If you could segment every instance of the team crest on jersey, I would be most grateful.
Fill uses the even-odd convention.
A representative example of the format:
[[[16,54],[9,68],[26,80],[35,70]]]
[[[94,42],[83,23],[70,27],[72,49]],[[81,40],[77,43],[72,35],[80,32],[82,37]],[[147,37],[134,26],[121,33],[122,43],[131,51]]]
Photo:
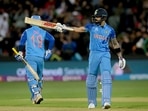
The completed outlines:
[[[105,34],[108,34],[109,33],[108,30],[105,30]]]

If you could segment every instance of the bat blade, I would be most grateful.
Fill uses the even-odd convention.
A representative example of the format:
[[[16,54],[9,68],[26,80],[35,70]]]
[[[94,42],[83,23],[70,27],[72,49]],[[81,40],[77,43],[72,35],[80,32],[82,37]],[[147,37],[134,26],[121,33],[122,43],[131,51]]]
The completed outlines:
[[[23,57],[22,61],[26,66],[31,73],[37,81],[39,81],[39,77],[37,73],[30,65]],[[18,54],[17,50],[14,48],[11,49],[13,50],[15,54]]]
[[[56,24],[58,23],[51,22],[40,20],[33,19],[28,17],[25,17],[25,23],[28,24],[34,25],[46,28],[52,29],[56,29]],[[65,25],[64,25],[63,29],[66,30],[73,31],[73,28],[69,27]]]
[[[31,67],[25,59],[23,59],[26,65],[26,66],[31,73],[37,81],[39,81],[39,77],[35,70]]]
[[[35,25],[46,28],[55,29],[56,27],[56,23],[44,21],[42,20],[38,20],[27,17],[25,17],[25,23],[33,25]]]

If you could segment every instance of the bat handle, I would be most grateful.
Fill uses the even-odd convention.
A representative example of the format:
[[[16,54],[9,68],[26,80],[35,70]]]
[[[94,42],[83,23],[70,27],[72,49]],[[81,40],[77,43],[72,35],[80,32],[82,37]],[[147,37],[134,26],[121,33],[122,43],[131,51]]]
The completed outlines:
[[[14,48],[11,49],[13,50],[15,54],[18,54],[17,50]]]

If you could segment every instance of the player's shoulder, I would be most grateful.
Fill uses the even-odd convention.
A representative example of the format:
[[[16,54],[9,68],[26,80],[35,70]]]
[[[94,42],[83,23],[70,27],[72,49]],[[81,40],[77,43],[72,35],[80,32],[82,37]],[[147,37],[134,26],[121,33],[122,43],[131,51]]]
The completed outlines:
[[[92,26],[94,25],[94,23],[90,23],[92,22],[88,23],[85,25]]]
[[[38,26],[32,26],[31,28],[30,26],[30,30],[35,30],[46,31],[44,29]]]
[[[105,26],[107,28],[111,30],[114,30],[114,28],[110,25],[106,23]]]
[[[85,26],[85,28],[90,28],[94,26],[94,24],[92,23],[87,23]]]

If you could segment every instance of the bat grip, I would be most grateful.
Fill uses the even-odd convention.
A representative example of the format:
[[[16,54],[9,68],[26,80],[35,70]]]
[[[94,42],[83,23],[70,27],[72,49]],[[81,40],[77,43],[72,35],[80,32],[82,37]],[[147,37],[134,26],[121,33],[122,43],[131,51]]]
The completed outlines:
[[[11,49],[13,50],[15,54],[18,54],[17,50],[14,48]]]

